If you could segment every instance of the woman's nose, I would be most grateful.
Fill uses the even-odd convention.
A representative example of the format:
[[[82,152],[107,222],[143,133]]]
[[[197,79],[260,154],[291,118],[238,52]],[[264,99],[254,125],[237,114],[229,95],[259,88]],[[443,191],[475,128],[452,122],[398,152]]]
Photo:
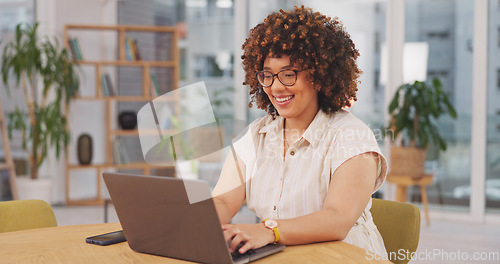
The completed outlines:
[[[273,76],[273,82],[271,86],[270,87],[272,91],[278,91],[284,89],[285,87],[278,78],[277,75],[275,76]]]

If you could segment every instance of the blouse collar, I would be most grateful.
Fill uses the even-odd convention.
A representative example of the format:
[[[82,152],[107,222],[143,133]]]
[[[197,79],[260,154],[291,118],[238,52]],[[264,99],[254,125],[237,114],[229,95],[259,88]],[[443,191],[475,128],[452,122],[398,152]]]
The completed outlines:
[[[320,109],[306,130],[302,135],[301,138],[303,138],[307,141],[314,147],[318,145],[321,139],[329,126],[329,115]],[[266,123],[259,131],[261,134],[268,133],[273,136],[276,135],[282,135],[284,117],[278,116],[273,120]]]

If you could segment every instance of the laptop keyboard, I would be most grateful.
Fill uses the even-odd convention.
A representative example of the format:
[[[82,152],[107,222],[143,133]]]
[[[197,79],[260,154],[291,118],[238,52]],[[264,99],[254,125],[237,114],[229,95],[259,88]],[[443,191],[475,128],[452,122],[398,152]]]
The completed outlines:
[[[239,253],[239,251],[238,251],[243,245],[243,243],[240,243],[236,248],[231,254],[233,261],[235,261],[247,256],[249,256],[256,253],[257,252],[253,249],[248,250],[244,253]]]

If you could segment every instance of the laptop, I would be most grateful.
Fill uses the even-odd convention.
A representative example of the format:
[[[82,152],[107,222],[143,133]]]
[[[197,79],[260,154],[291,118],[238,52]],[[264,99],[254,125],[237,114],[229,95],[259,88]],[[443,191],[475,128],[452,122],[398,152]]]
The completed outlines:
[[[231,263],[247,263],[278,252],[284,249],[284,245],[270,244],[264,247],[252,250],[252,254],[242,255],[236,252],[231,254],[224,238],[223,233],[210,192],[210,188],[206,182],[199,180],[191,180],[168,177],[162,177],[114,173],[103,173],[103,177],[130,248],[138,252],[151,254],[196,262],[220,264]],[[198,199],[192,204],[186,190],[186,185],[191,195],[194,190],[197,197],[208,197],[208,199]]]

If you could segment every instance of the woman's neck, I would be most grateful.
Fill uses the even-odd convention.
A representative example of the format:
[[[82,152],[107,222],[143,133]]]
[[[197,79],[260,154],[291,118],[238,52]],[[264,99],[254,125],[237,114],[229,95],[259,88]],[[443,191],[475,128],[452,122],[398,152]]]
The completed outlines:
[[[309,126],[313,120],[319,110],[319,109],[312,114],[308,116],[299,118],[285,118],[284,121],[284,128],[287,138],[287,139],[295,141],[298,138],[302,135]]]

